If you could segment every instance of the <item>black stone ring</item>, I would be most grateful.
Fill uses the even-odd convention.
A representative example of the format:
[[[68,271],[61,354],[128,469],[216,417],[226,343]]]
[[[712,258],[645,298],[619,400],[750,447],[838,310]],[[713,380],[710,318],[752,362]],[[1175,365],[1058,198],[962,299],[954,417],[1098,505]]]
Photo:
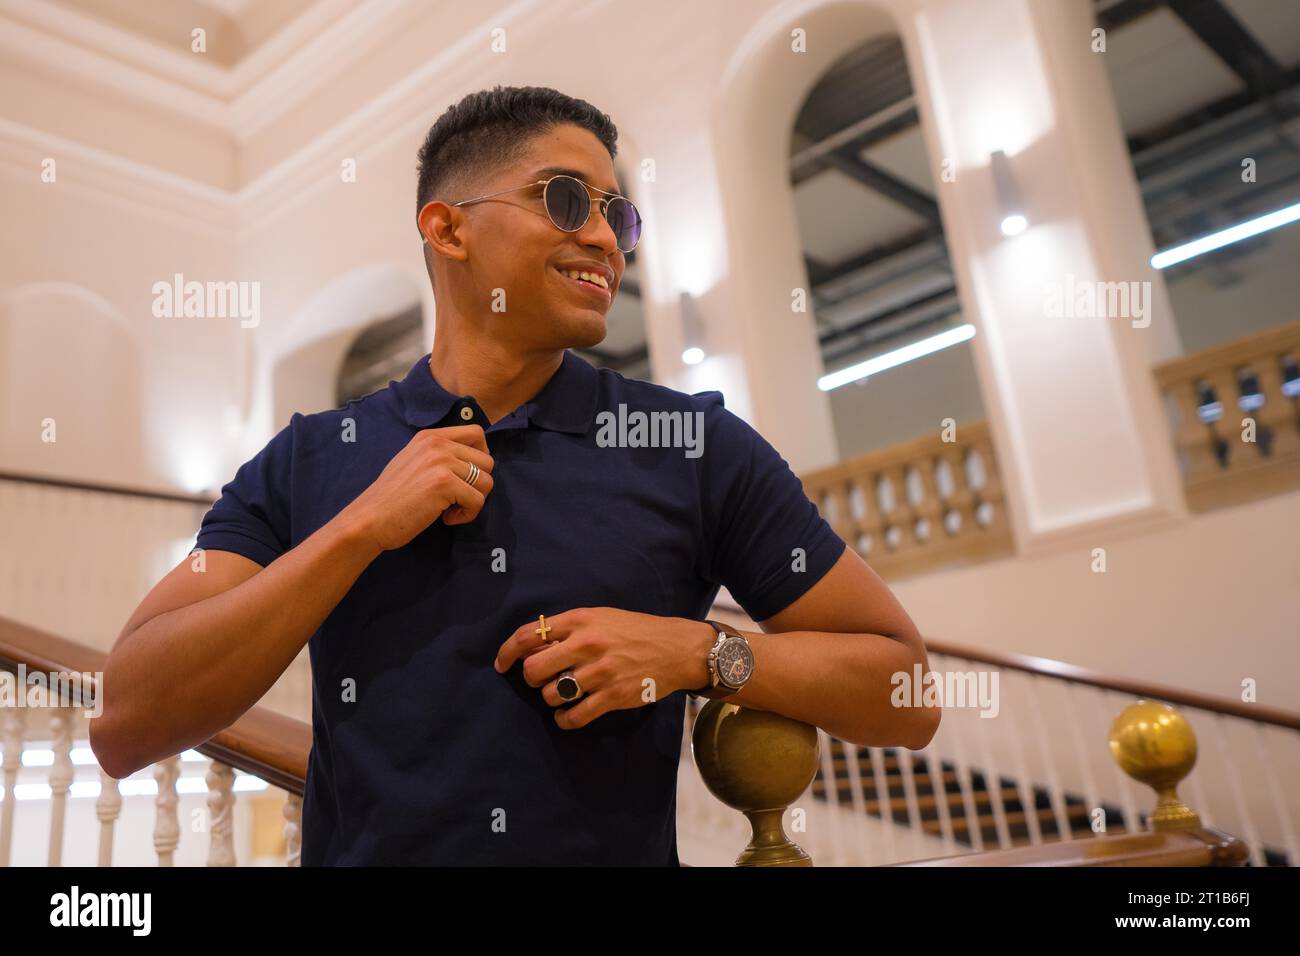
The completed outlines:
[[[582,691],[571,669],[566,669],[558,675],[556,689],[561,699],[566,702],[575,700],[582,695]]]

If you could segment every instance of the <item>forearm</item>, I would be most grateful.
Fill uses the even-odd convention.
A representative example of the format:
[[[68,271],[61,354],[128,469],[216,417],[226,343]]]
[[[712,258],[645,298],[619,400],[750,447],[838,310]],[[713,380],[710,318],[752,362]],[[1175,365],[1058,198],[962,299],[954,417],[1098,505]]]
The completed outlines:
[[[894,689],[893,676],[900,672],[910,675],[918,662],[925,668],[925,655],[918,635],[911,644],[885,635],[807,631],[771,633],[740,631],[749,641],[755,660],[754,674],[740,691],[725,698],[728,702],[781,714],[819,727],[835,737],[863,746],[903,746],[918,750],[931,740],[940,716],[938,707],[894,707],[891,702]]]
[[[266,693],[379,552],[343,514],[236,587],[201,601],[156,616],[123,638],[106,663],[103,693],[104,709],[96,735],[130,772],[202,742],[231,724]]]

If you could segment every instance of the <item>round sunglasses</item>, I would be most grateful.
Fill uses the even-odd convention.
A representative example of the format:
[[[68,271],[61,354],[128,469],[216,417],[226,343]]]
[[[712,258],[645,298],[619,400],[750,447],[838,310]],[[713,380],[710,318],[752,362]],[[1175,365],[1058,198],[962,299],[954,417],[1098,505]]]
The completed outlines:
[[[591,214],[592,204],[589,189],[604,194],[596,201],[615,235],[618,249],[626,254],[635,248],[641,236],[642,219],[634,204],[625,197],[591,186],[572,176],[562,174],[521,186],[450,204],[454,206],[463,206],[510,192],[542,185],[545,208],[553,224],[563,232],[576,232],[586,224]]]

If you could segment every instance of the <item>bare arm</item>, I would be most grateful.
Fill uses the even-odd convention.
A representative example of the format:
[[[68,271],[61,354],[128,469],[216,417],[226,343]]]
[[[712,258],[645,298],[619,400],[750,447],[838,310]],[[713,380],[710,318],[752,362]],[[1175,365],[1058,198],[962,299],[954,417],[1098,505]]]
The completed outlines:
[[[101,767],[117,778],[203,742],[232,723],[259,700],[280,676],[370,563],[384,550],[402,546],[441,516],[446,524],[464,524],[477,516],[493,483],[483,430],[477,425],[422,431],[391,462],[368,489],[327,524],[265,568],[238,554],[214,550],[206,552],[206,570],[197,573],[188,557],[157,584],[127,622],[105,664],[102,715],[91,722],[90,742]],[[472,488],[463,480],[471,460],[485,472]]]
[[[926,650],[916,627],[886,585],[851,548],[846,548],[833,567],[808,591],[782,611],[759,623],[763,633],[742,631],[754,652],[755,672],[742,689],[723,698],[727,703],[778,713],[825,729],[829,733],[862,746],[924,748],[936,733],[942,714],[938,706],[893,706],[893,674],[913,675],[913,667],[928,668]],[[533,620],[523,623],[499,648],[495,669],[502,674],[521,659],[524,679],[530,686],[543,688],[543,699],[556,710],[556,723],[565,730],[581,728],[609,711],[644,706],[644,680],[653,678],[657,695],[707,688],[710,674],[706,661],[716,636],[710,624],[689,618],[673,618],[608,607],[582,607],[549,616],[550,640],[544,645]],[[568,668],[587,692],[572,706],[561,707],[556,676]]]
[[[852,548],[848,548],[819,582],[786,609],[759,624],[764,633],[745,632],[756,658],[753,678],[727,701],[779,713],[820,727],[842,739],[865,746],[903,746],[917,751],[927,745],[940,725],[941,708],[893,707],[891,675],[901,672],[911,676],[914,664],[928,670],[927,654],[918,629],[887,586]],[[714,638],[711,628],[698,625],[700,646],[707,648]],[[708,671],[697,667],[693,686],[704,686]],[[691,660],[704,660],[697,652]]]

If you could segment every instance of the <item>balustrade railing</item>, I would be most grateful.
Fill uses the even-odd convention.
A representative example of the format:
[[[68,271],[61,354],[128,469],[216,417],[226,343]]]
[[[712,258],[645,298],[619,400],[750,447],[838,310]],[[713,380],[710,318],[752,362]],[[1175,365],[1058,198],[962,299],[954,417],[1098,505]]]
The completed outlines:
[[[1198,512],[1300,488],[1300,321],[1272,329],[1162,363],[1153,372],[1170,408],[1174,442],[1183,472],[1188,506]]]
[[[837,533],[885,578],[902,577],[953,563],[971,562],[1012,554],[1013,545],[1000,476],[987,423],[980,421],[956,425],[949,441],[940,433],[880,449],[801,476],[805,491]]]
[[[1042,852],[1001,857],[1006,864],[1042,862],[1044,853],[1059,865],[1091,865],[1160,858],[1168,865],[1220,865],[1248,857],[1256,866],[1300,861],[1294,828],[1299,715],[1099,675],[1053,661],[993,654],[930,641],[932,668],[946,687],[944,720],[934,741],[922,751],[855,746],[783,717],[716,702],[691,701],[685,726],[678,799],[679,844],[686,861],[770,865],[872,865],[1023,848]],[[152,854],[159,866],[176,865],[182,857],[220,867],[243,863],[234,825],[241,801],[282,791],[282,847],[270,861],[296,865],[300,855],[301,799],[311,741],[310,725],[258,707],[202,745],[119,782],[100,771],[86,742],[86,700],[65,693],[48,707],[0,709],[0,865],[90,863],[108,866],[124,858],[117,827],[131,814],[140,830],[140,797],[153,797]],[[105,654],[0,617],[0,671],[92,674],[102,671]],[[1192,822],[1167,811],[1173,787],[1196,763],[1196,735],[1211,743],[1187,784],[1199,815],[1192,836],[1148,839],[1165,818]],[[1094,720],[1115,712],[1111,705],[1138,697],[1174,702],[1191,714],[1184,739],[1162,728],[1183,718],[1152,715],[1113,722],[1107,734],[1093,732]],[[1024,680],[1013,693],[981,694],[979,678],[951,680],[957,663]],[[16,818],[23,811],[22,835],[33,835],[28,809],[41,806],[48,850],[14,857]],[[93,797],[96,821],[70,853],[64,832]],[[1132,754],[1169,752],[1170,748],[1141,743],[1179,738],[1173,770],[1144,764]],[[1163,794],[1155,812],[1141,813],[1129,776],[1145,781]],[[1212,782],[1227,780],[1227,799],[1208,800]],[[998,707],[996,719],[981,719],[972,704]],[[1113,788],[1103,784],[1098,763],[1109,763]],[[1065,841],[1076,844],[1075,852],[1043,849]],[[1108,757],[1130,755],[1122,774]],[[1095,840],[1130,839],[1101,850]],[[1243,732],[1256,749],[1244,751],[1237,739]],[[1239,841],[1214,827],[1244,835]]]

